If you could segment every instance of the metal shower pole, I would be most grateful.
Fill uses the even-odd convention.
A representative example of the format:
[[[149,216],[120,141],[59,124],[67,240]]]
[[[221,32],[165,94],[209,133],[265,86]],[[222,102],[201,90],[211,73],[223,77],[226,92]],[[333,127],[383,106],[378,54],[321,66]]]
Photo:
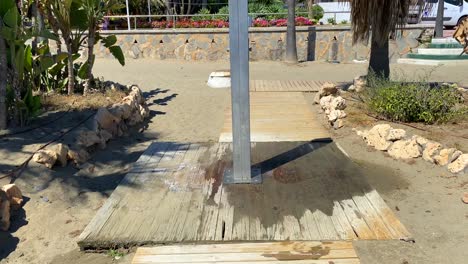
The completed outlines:
[[[130,1],[126,0],[126,6],[127,18],[128,30],[131,30],[130,19],[129,6],[129,2]]]
[[[261,183],[261,176],[257,170],[252,171],[251,164],[250,118],[249,76],[249,39],[248,30],[249,26],[248,9],[248,0],[229,0],[229,22],[230,26],[229,31],[230,46],[231,84],[232,118],[233,152],[233,170],[226,170],[224,177],[224,182],[228,184],[249,183]],[[254,177],[251,176],[253,171]]]

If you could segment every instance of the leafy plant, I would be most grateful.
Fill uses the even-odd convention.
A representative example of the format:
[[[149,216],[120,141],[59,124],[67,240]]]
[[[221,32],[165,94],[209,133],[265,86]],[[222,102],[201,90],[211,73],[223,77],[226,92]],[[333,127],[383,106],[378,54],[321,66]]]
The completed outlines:
[[[324,9],[319,5],[314,5],[312,8],[313,15],[313,19],[316,21],[318,21],[323,18],[324,14]]]
[[[327,20],[328,24],[335,25],[337,24],[335,18],[328,18]]]
[[[78,5],[77,10],[81,12],[82,15],[81,20],[77,20],[71,25],[80,28],[86,28],[88,32],[87,39],[88,58],[82,69],[86,76],[85,75],[86,82],[84,86],[84,94],[86,95],[94,79],[92,72],[95,60],[94,49],[95,46],[100,40],[105,47],[109,49],[110,53],[116,58],[122,66],[125,65],[125,60],[124,55],[121,49],[118,45],[115,45],[117,41],[116,37],[112,35],[104,38],[98,34],[98,24],[102,22],[107,11],[117,10],[123,6],[116,0],[72,0]]]
[[[13,113],[13,118],[18,124],[23,125],[32,117],[36,115],[40,109],[40,98],[37,96],[33,96],[33,90],[37,90],[40,85],[40,76],[41,72],[36,65],[31,45],[25,45],[28,40],[37,36],[53,39],[57,39],[57,37],[47,31],[38,32],[36,28],[29,28],[24,26],[24,22],[16,6],[16,1],[12,0],[6,0],[1,2],[0,7],[1,38],[2,44],[2,49],[7,49],[1,51],[2,61],[6,60],[4,57],[7,53],[6,64],[6,69],[2,69],[2,77],[6,79],[6,91],[1,91],[2,97],[4,93],[6,98],[1,98],[1,101],[6,102],[7,109],[2,111],[4,114],[8,112]]]
[[[194,21],[209,20],[213,18],[213,16],[211,14],[209,9],[203,8],[202,9],[201,8],[197,14],[199,16],[195,16],[191,19]]]
[[[349,23],[348,20],[343,20],[339,23],[345,25]]]
[[[374,76],[370,76],[368,82],[370,86],[367,90],[364,99],[370,111],[383,118],[394,121],[409,122],[422,122],[427,124],[431,124],[439,122],[447,122],[461,115],[468,114],[467,107],[461,105],[462,98],[457,89],[448,85],[440,85],[432,86],[427,82],[398,82],[385,80],[384,78],[378,78]]]
[[[220,8],[217,14],[220,14],[215,18],[227,21],[229,18],[229,7],[227,6],[222,6],[224,7]]]
[[[118,260],[125,256],[125,254],[120,251],[116,249],[111,249],[108,251],[108,255],[114,259],[114,260]]]

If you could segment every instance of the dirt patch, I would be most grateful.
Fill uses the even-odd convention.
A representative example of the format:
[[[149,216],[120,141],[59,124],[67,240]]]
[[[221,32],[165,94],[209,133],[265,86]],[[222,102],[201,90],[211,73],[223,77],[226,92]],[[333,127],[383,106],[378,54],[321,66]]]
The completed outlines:
[[[61,111],[65,110],[80,111],[88,109],[92,109],[95,110],[101,107],[108,107],[117,102],[122,101],[120,100],[128,94],[122,91],[107,91],[103,93],[99,92],[94,93],[86,96],[80,95],[74,95],[70,96],[61,94],[54,94],[44,95],[42,98],[42,102],[43,106],[46,111]]]

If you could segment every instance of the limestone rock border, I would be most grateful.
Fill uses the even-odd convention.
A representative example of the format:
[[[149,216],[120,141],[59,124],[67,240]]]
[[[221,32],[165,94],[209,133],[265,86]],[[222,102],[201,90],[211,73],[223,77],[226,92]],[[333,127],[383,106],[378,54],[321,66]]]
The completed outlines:
[[[395,129],[388,124],[377,124],[369,130],[362,131],[355,129],[353,129],[358,135],[366,141],[367,145],[372,147],[378,150],[387,152],[392,158],[403,160],[415,159],[420,157],[424,160],[439,166],[446,167],[452,174],[459,174],[468,173],[468,153],[464,153],[454,148],[448,148],[437,142],[431,141],[418,135],[413,135],[412,137],[408,137],[406,131],[402,129]]]
[[[44,165],[51,169],[56,163],[66,167],[68,159],[78,166],[85,163],[90,157],[90,152],[97,147],[105,149],[108,141],[114,138],[123,136],[130,126],[134,126],[142,122],[148,117],[150,112],[145,99],[140,88],[136,85],[131,85],[129,94],[119,102],[114,104],[108,108],[103,107],[98,109],[93,118],[93,129],[82,131],[77,137],[74,144],[70,147],[61,143],[57,143],[49,146],[39,151],[33,155],[33,161]]]

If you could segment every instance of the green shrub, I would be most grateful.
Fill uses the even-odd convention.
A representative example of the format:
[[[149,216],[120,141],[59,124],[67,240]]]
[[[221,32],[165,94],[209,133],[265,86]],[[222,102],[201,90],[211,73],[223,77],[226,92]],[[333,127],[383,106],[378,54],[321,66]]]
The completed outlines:
[[[262,17],[269,20],[287,18],[287,9],[284,8],[284,4],[280,1],[274,1],[273,3],[269,4],[257,3],[255,2],[249,3],[249,13],[255,13],[256,15],[254,18]],[[280,14],[272,15],[271,13],[282,13]],[[261,15],[264,14],[266,15]]]
[[[343,20],[339,23],[344,25],[348,24],[348,21],[347,20]]]
[[[324,11],[322,7],[318,5],[314,5],[313,8],[313,19],[317,21],[318,21],[323,18],[324,15]]]
[[[205,8],[203,8],[199,10],[196,15],[198,15],[193,17],[192,18],[193,22],[194,21],[211,20],[213,17],[210,12],[211,11]]]
[[[328,18],[327,20],[328,24],[336,25],[336,20],[333,18]]]
[[[456,88],[449,85],[438,85],[433,87],[427,82],[395,82],[369,77],[368,83],[371,85],[366,91],[364,99],[370,111],[376,114],[380,117],[393,121],[410,122],[421,122],[429,124],[444,122],[450,121],[457,117],[468,114],[467,108],[461,105],[463,98]]]
[[[219,19],[226,21],[229,19],[229,7],[227,6],[222,6],[224,7],[220,8],[217,14],[221,15],[214,18]]]

